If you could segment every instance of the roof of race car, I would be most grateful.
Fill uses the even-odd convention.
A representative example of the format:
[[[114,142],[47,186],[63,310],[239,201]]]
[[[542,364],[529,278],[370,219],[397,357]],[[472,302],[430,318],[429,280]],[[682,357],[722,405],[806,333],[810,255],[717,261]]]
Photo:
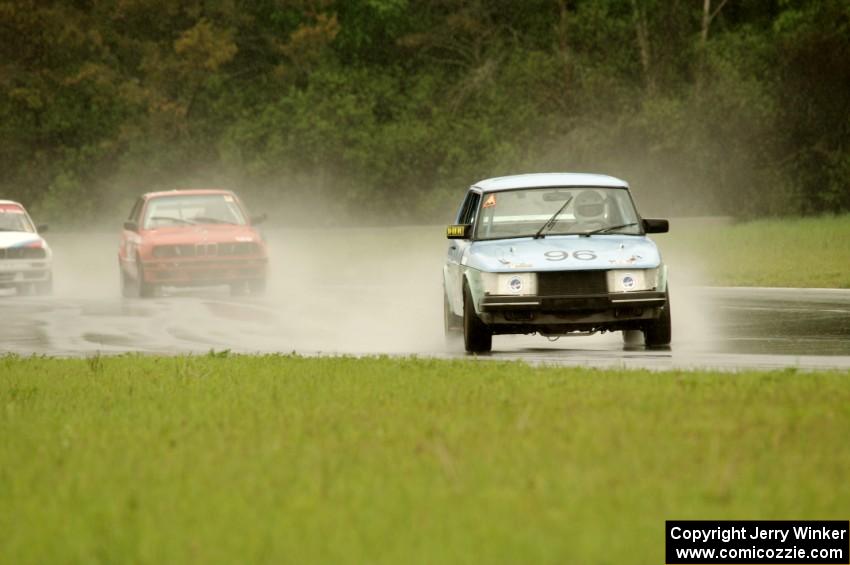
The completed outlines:
[[[471,186],[488,192],[493,191],[528,188],[557,187],[568,187],[572,186],[587,187],[606,187],[629,188],[627,181],[606,175],[579,173],[537,173],[533,174],[524,174],[492,178],[479,181]]]
[[[144,194],[142,198],[148,198],[164,196],[187,195],[200,195],[223,194],[233,195],[233,191],[222,189],[175,189],[171,190],[150,192]]]
[[[24,207],[18,202],[10,200],[4,200],[0,199],[0,205],[15,205],[19,206],[22,208]]]

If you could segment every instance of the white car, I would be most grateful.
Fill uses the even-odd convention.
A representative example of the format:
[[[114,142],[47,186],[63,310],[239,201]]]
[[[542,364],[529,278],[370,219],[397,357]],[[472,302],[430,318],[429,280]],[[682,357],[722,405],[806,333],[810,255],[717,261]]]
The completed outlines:
[[[539,334],[546,336],[621,331],[642,331],[647,347],[667,347],[671,341],[671,325],[667,270],[657,246],[646,234],[668,232],[667,220],[640,218],[626,182],[611,176],[568,173],[518,175],[484,180],[471,186],[446,236],[451,240],[443,273],[445,325],[447,336],[462,332],[467,352],[490,352],[493,334]]]
[[[44,232],[48,226],[36,227],[23,206],[19,203],[8,200],[0,200],[0,288],[15,288],[19,294],[49,294],[52,290],[52,253],[46,241],[39,235],[39,231]]]

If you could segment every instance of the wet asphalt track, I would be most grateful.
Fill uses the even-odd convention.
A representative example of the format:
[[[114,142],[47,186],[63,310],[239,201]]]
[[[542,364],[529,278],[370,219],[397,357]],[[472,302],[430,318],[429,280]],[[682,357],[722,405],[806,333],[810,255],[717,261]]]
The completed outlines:
[[[116,261],[117,235],[54,235],[56,293],[49,297],[18,297],[11,291],[0,291],[0,352],[68,356],[132,352],[178,354],[226,350],[251,353],[348,354],[409,354],[444,357],[465,357],[459,346],[447,346],[443,339],[440,278],[444,241],[429,228],[399,228],[393,229],[271,233],[273,260],[269,292],[263,297],[230,297],[225,287],[165,291],[157,299],[121,299],[119,293]],[[675,368],[715,368],[732,370],[754,368],[850,369],[850,291],[830,290],[713,288],[692,286],[672,275],[674,340],[670,350],[649,351],[639,342],[625,343],[620,333],[582,337],[565,337],[553,342],[538,336],[495,336],[493,353],[482,358],[498,360],[524,360],[535,363],[660,369]],[[668,259],[672,272],[677,272],[675,260]]]

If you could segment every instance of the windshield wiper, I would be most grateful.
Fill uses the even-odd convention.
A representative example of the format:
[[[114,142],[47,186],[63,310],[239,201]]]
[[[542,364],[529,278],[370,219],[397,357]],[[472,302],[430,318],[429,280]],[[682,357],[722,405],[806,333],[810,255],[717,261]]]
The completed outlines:
[[[606,227],[593,230],[579,234],[579,235],[584,236],[588,236],[601,233],[604,233],[618,229],[629,227],[637,225],[637,223],[635,222],[625,224]]]
[[[192,219],[196,222],[194,223],[200,222],[205,223],[222,224],[226,224],[235,225],[234,222],[229,221],[211,217],[200,216],[196,216]]]
[[[536,239],[543,237],[542,232],[547,229],[551,229],[556,222],[557,218],[571,201],[573,196],[570,196],[564,203],[540,229],[536,233],[533,238]]]
[[[193,221],[181,218],[171,217],[157,216],[153,216],[147,219],[159,221],[166,220],[185,224],[194,225],[195,223]]]

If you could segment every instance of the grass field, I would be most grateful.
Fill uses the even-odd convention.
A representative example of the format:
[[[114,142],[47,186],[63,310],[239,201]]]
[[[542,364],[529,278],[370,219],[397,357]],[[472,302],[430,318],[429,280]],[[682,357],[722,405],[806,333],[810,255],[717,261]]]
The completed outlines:
[[[214,355],[170,358],[134,356],[69,360],[5,357],[0,362],[0,563],[662,563],[664,519],[846,519],[850,501],[850,373],[741,373],[609,371],[569,368],[536,368],[519,363],[370,358],[243,357]]]
[[[701,267],[701,277],[707,284],[727,286],[756,286],[834,288],[850,288],[850,215],[809,218],[762,220],[730,225],[707,226],[683,221],[673,224],[670,234],[656,237],[670,264],[693,264]]]

